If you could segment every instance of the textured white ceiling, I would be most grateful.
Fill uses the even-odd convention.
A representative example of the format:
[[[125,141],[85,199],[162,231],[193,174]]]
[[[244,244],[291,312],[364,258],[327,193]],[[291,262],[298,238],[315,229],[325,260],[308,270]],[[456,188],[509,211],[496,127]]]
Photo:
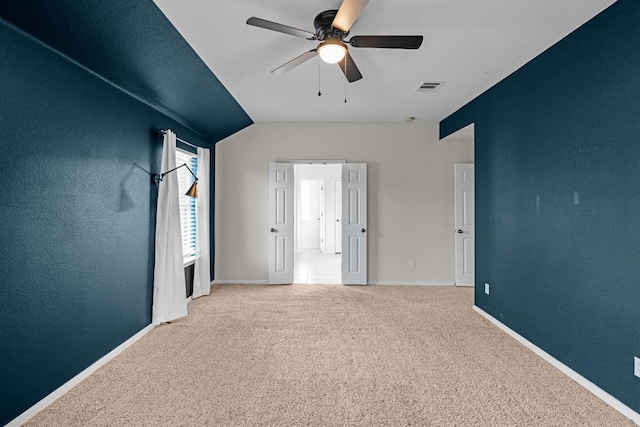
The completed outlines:
[[[364,78],[349,85],[337,65],[328,65],[313,59],[279,77],[269,72],[315,46],[316,42],[246,25],[246,20],[253,16],[314,32],[313,19],[321,11],[340,8],[341,0],[153,0],[255,122],[396,122],[413,115],[417,120],[433,122],[441,120],[516,70],[614,2],[607,0],[371,0],[351,29],[350,35],[424,35],[424,41],[420,50],[349,49]],[[414,93],[422,81],[446,81],[435,93]],[[319,67],[322,95],[318,97]],[[348,102],[344,104],[345,88]]]

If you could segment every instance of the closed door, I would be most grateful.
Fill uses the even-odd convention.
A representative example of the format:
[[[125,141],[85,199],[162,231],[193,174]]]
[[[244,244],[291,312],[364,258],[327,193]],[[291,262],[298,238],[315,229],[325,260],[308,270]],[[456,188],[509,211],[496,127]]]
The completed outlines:
[[[345,163],[343,167],[342,181],[343,185],[342,196],[342,284],[367,285],[367,279],[367,168],[365,163]]]
[[[475,205],[474,190],[475,186],[474,177],[474,164],[454,164],[455,180],[455,276],[457,286],[474,286],[475,282]]]
[[[335,215],[336,219],[335,234],[335,249],[336,253],[341,253],[342,249],[342,190],[342,180],[335,180]]]
[[[294,233],[294,179],[293,164],[270,163],[269,168],[269,194],[268,198],[269,208],[268,240],[269,244],[269,266],[268,279],[270,284],[293,284],[293,263],[294,249],[293,245]]]

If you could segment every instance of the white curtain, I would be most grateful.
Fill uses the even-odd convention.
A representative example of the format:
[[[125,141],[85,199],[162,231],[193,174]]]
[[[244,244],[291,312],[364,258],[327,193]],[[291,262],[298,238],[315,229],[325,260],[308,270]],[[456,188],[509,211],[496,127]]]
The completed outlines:
[[[210,291],[211,278],[210,271],[210,150],[198,146],[197,151],[198,172],[197,170],[198,182],[198,197],[196,215],[196,255],[194,271],[193,298],[205,295],[209,295]]]
[[[186,316],[187,312],[186,290],[182,246],[179,201],[178,179],[176,171],[164,176],[159,185],[157,209],[155,251],[154,284],[152,316],[152,323],[156,325]],[[161,172],[166,172],[176,167],[175,153],[176,147],[176,135],[168,129],[164,137]]]

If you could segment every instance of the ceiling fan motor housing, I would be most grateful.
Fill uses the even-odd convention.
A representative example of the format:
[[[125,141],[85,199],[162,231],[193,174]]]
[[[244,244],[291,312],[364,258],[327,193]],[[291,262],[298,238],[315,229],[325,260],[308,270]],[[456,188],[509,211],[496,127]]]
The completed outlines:
[[[319,40],[324,40],[333,38],[343,40],[350,32],[345,32],[331,26],[338,11],[339,10],[328,10],[318,14],[314,20],[314,26],[316,30],[316,34]]]

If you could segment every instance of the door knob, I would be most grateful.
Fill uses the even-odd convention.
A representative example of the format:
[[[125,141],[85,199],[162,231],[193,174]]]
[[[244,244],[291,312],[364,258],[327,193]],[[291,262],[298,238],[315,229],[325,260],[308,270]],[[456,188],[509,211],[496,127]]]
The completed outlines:
[[[362,233],[365,233],[366,231],[363,227],[361,230]]]
[[[340,222],[339,218],[338,220],[337,218],[336,222]]]
[[[271,227],[270,232],[274,233],[272,232],[276,232],[278,231],[274,228],[272,228]]]
[[[459,229],[457,231],[458,234],[462,234],[463,232],[463,230]]]

